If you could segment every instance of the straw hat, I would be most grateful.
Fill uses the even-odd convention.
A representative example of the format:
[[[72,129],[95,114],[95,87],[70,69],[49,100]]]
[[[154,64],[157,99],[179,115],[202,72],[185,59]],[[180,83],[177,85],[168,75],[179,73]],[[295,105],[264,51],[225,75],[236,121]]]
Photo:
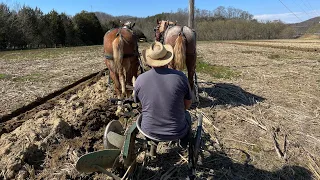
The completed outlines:
[[[157,41],[153,43],[149,49],[145,50],[142,51],[142,54],[145,61],[149,66],[156,67],[160,67],[166,65],[174,58],[173,49],[171,45],[163,45],[159,42]]]

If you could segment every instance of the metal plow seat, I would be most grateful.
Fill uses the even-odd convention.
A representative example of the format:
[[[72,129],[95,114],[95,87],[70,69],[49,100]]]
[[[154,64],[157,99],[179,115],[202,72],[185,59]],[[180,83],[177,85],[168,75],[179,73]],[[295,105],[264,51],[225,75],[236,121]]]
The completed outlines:
[[[159,142],[164,142],[177,141],[180,139],[170,140],[164,140],[153,137],[149,135],[144,132],[143,131],[141,127],[142,118],[142,114],[140,114],[137,119],[136,122],[136,126],[139,131],[142,135],[146,137],[147,140],[149,145],[150,145],[150,154],[151,156],[155,156],[156,155],[156,151],[157,145]]]
[[[138,129],[141,134],[153,141],[159,142],[163,142],[165,140],[158,139],[149,135],[148,135],[144,132],[142,130],[141,126],[142,118],[142,114],[140,114],[137,119],[136,124]]]

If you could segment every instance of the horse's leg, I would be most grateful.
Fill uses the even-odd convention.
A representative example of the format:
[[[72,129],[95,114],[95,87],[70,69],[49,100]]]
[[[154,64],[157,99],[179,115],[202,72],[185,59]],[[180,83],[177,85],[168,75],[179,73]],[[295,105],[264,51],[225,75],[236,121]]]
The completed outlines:
[[[126,72],[125,68],[121,68],[121,70],[119,70],[119,79],[121,87],[121,96],[123,97],[125,94],[126,89],[125,86],[126,86],[125,81],[125,76]]]
[[[194,82],[194,78],[196,67],[196,56],[195,54],[193,55],[187,55],[186,59],[186,63],[188,74],[188,78],[190,86],[192,93],[192,102],[194,103],[198,101],[196,97],[195,91],[194,87],[195,89]]]
[[[123,61],[124,77],[125,82],[124,86],[125,84],[124,96],[128,98],[130,96],[129,94],[130,90],[125,86],[127,85],[131,85],[131,81],[130,77],[132,76],[131,73],[131,58],[127,58]]]
[[[138,59],[136,58],[138,57],[131,57],[129,63],[130,61],[130,65],[128,65],[129,69],[127,71],[126,83],[133,86],[135,84],[133,84],[135,80],[137,77],[138,72],[140,64]],[[127,96],[129,97],[130,95],[133,96],[133,91],[128,89],[127,92]]]
[[[118,84],[119,82],[118,86],[119,90],[118,88],[119,95],[118,93],[118,99],[123,99],[123,97],[125,89],[124,75],[123,72],[124,71],[123,68],[119,71],[118,75],[119,73],[119,80]],[[118,101],[118,105],[116,113],[116,116],[120,116],[119,115],[122,111],[123,110],[122,105],[122,101]],[[121,92],[120,90],[121,87]]]
[[[120,89],[120,85],[121,87],[118,74],[114,73],[116,72],[110,71],[110,76],[114,83],[114,87],[115,93],[118,99],[122,99],[122,95]],[[115,112],[118,117],[119,114],[122,110],[122,106],[121,101],[118,101],[117,103],[118,107],[117,105],[117,111]]]
[[[105,59],[105,63],[108,69],[109,73],[108,77],[108,81],[107,85],[108,87],[111,83],[111,66],[113,66],[112,61],[107,59]]]
[[[119,78],[117,74],[110,70],[110,72],[109,70],[110,76],[114,83],[114,87],[115,93],[117,97],[118,98],[122,97],[119,95],[121,95],[120,88]]]

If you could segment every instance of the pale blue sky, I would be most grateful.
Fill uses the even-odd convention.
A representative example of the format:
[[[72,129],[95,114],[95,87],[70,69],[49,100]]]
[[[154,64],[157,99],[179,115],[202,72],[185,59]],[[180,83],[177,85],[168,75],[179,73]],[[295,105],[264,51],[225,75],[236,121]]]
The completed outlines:
[[[50,10],[54,9],[60,13],[64,12],[69,15],[74,15],[82,10],[91,11],[98,11],[107,13],[115,16],[122,15],[128,15],[140,17],[152,16],[159,13],[175,11],[179,8],[183,9],[188,7],[189,0],[111,0],[0,0],[0,1],[5,3],[11,7],[16,7],[15,4],[27,5],[33,8],[37,6],[45,13],[49,12]],[[309,19],[313,17],[320,16],[320,0],[195,0],[195,6],[200,9],[213,10],[219,6],[232,7],[247,11],[255,16],[259,20],[272,20],[279,19],[287,23],[297,22]],[[293,13],[288,10],[289,8]]]

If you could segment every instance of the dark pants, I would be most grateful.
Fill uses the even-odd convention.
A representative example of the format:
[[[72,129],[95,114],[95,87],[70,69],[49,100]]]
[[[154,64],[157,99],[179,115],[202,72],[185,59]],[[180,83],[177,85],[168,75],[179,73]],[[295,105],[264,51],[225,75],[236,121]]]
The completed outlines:
[[[183,148],[187,148],[188,143],[191,137],[191,130],[192,122],[190,113],[187,111],[185,111],[185,118],[188,124],[188,132],[183,138],[179,140],[179,145]]]

